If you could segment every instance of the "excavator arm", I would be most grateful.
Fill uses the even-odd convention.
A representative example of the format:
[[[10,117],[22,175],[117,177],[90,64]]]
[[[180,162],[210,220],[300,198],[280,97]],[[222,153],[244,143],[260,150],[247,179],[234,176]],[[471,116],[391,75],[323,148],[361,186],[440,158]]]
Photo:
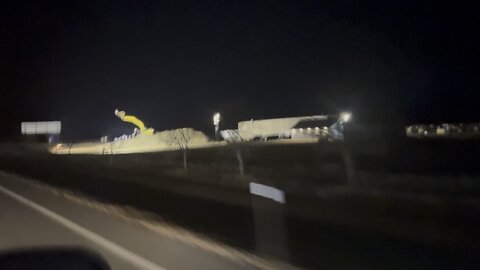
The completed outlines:
[[[141,120],[134,116],[130,115],[126,115],[125,111],[123,111],[115,110],[115,115],[121,119],[122,121],[127,122],[133,124],[139,128],[141,134],[153,135],[154,131],[152,128],[146,128],[144,124]]]

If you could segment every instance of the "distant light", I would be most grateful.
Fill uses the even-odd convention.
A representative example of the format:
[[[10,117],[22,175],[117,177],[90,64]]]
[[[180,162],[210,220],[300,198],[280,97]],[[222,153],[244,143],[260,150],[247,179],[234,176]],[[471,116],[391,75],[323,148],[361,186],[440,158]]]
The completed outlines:
[[[214,125],[218,125],[221,119],[221,117],[220,113],[217,112],[217,114],[216,112],[213,116],[213,121]]]
[[[349,122],[351,119],[351,113],[345,112],[343,113],[341,113],[340,116],[341,121],[345,123],[345,122]]]

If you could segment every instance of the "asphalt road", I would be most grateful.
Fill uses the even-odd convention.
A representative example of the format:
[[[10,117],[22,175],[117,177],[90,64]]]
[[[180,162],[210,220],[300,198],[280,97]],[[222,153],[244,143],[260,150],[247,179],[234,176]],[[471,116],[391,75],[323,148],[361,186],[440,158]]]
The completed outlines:
[[[17,177],[0,172],[0,252],[26,248],[34,248],[68,246],[84,247],[98,252],[106,259],[113,269],[257,269],[257,267],[241,261],[222,256],[154,232],[136,224],[131,223],[118,217],[110,215],[89,207],[78,204],[30,185],[23,181],[18,181]]]

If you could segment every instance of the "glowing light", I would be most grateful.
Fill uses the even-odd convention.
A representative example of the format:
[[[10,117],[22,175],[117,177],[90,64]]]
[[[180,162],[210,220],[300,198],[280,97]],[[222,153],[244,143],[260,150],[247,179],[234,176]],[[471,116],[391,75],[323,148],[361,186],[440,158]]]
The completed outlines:
[[[351,113],[345,112],[340,114],[340,118],[342,122],[349,122],[351,119]]]
[[[213,116],[213,121],[214,125],[218,125],[221,119],[221,117],[220,113],[217,112],[217,114],[216,112]]]

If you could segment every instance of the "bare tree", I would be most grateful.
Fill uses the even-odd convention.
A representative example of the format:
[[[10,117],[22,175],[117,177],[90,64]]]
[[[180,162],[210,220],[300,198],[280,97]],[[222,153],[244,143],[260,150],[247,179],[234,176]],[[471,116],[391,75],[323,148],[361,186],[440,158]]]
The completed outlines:
[[[240,175],[244,175],[244,165],[241,148],[241,142],[243,142],[243,140],[239,134],[237,130],[224,130],[226,131],[222,131],[222,137],[233,147],[238,164],[238,170],[240,174]]]
[[[189,141],[191,140],[193,133],[193,129],[189,128],[180,128],[182,129],[177,129],[172,131],[170,138],[170,144],[177,146],[182,150],[183,154],[183,166],[185,171],[188,171],[187,156]]]
[[[235,149],[236,156],[238,164],[238,167],[240,175],[244,175],[244,164],[242,156],[240,144],[239,143],[235,143],[234,147]]]

